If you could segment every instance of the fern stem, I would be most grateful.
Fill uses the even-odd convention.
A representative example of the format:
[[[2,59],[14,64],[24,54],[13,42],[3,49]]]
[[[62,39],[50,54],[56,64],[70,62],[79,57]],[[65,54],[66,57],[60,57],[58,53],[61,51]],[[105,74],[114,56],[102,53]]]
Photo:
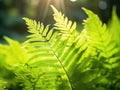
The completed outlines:
[[[51,45],[48,41],[48,45],[52,51],[54,55],[55,55],[58,60],[64,71],[67,76],[67,78],[70,84],[70,88],[73,90],[74,90],[74,86],[73,88],[72,83],[70,79],[69,75],[64,67],[64,66],[56,53],[51,46]]]

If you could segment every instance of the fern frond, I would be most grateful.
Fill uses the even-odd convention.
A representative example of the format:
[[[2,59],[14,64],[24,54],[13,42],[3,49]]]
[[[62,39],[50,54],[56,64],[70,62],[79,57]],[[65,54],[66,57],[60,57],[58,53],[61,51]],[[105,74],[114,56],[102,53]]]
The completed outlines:
[[[32,43],[30,45],[32,46],[32,44],[34,45],[33,50],[29,52],[36,52],[35,53],[36,54],[32,53],[33,55],[29,61],[31,62],[30,64],[35,67],[41,66],[41,68],[44,67],[44,68],[48,68],[49,66],[53,66],[57,68],[58,64],[55,64],[55,63],[59,63],[59,65],[64,71],[67,76],[68,80],[68,81],[71,85],[71,88],[73,83],[69,81],[73,80],[71,79],[72,75],[72,73],[71,72],[75,70],[77,66],[78,64],[79,66],[80,61],[79,61],[82,56],[82,54],[86,48],[87,45],[83,39],[84,34],[80,34],[82,35],[79,37],[76,36],[72,33],[69,33],[69,30],[64,31],[66,32],[61,32],[61,31],[59,32],[57,31],[52,34],[50,39],[46,41],[47,33],[45,37],[42,33],[43,32],[44,32],[44,30],[43,27],[39,26],[35,26],[41,24],[36,24],[36,22],[32,21],[29,19],[31,21],[27,21],[27,23],[31,22],[33,23],[31,27],[29,23],[28,25],[31,30],[34,29],[35,29],[35,27],[38,34],[34,36],[29,38],[32,38],[30,40],[30,42],[28,38],[28,42]],[[74,36],[77,37],[69,43],[71,44],[69,46],[68,44],[69,40],[72,40],[68,38],[72,37]],[[40,38],[35,37],[38,35],[43,38],[41,42]],[[36,50],[36,49],[34,44],[36,43],[37,47],[37,51]],[[36,27],[42,27],[38,29],[37,28]],[[51,57],[45,57],[49,55]],[[38,38],[36,39],[33,39],[33,37],[36,38]],[[43,30],[38,30],[42,28]],[[81,54],[79,57],[78,54]],[[33,34],[34,30],[33,32],[31,31]],[[48,33],[50,32],[48,31],[47,31]],[[36,33],[35,31],[34,35]],[[44,47],[45,45],[46,49]],[[71,26],[70,29],[72,28]],[[42,32],[38,32],[41,31],[42,31]],[[38,61],[37,59],[38,56]],[[74,28],[73,30],[75,30]],[[38,41],[37,39],[38,39],[39,39]],[[57,57],[57,61],[56,59]],[[76,66],[75,64],[76,62]],[[35,25],[34,24],[35,22]],[[38,54],[37,52],[38,51]],[[54,62],[54,65],[53,64]]]
[[[28,26],[29,30],[29,32],[32,34],[27,37],[29,38],[26,43],[25,41],[25,47],[27,44],[28,52],[32,55],[28,62],[29,65],[34,68],[40,67],[42,69],[46,69],[44,77],[45,75],[45,77],[50,79],[47,79],[51,81],[49,82],[53,85],[52,86],[56,85],[55,83],[57,78],[59,78],[56,76],[60,76],[61,78],[61,80],[59,82],[60,83],[62,84],[62,80],[65,80],[65,87],[66,85],[69,89],[70,88],[69,81],[67,78],[66,73],[66,71],[65,71],[63,66],[62,66],[60,61],[57,55],[58,55],[58,52],[55,51],[55,44],[56,46],[57,42],[59,46],[59,43],[64,41],[64,38],[62,38],[60,33],[54,32],[53,29],[49,30],[49,26],[44,27],[44,25],[38,22],[38,23],[35,21],[31,20],[27,18],[24,19],[26,22]],[[56,87],[51,87],[51,89],[52,89]],[[58,43],[58,37],[60,41],[59,41]],[[49,78],[50,76],[52,78]],[[61,44],[60,46],[62,46]],[[62,73],[61,71],[62,69]]]
[[[120,60],[115,57],[120,57],[116,54],[120,51],[119,50],[116,46],[115,42],[111,39],[110,33],[107,29],[105,24],[102,24],[102,23],[98,17],[98,16],[91,12],[91,11],[84,8],[83,8],[86,13],[87,13],[88,17],[87,21],[86,19],[84,23],[86,31],[87,31],[88,37],[89,42],[92,47],[96,48],[99,53],[100,53],[99,58],[99,59],[103,57],[104,59],[105,57],[105,61],[103,62],[108,62],[107,66],[106,64],[105,67],[108,68],[114,68],[116,67],[112,66],[114,64],[109,63],[111,60],[113,59],[111,58],[116,58],[117,60],[114,59],[115,61]]]
[[[65,36],[63,37],[69,38],[68,41],[68,45],[72,45],[69,43],[73,43],[71,42],[74,41],[78,33],[76,29],[76,22],[73,23],[73,22],[66,17],[63,15],[65,14],[63,14],[56,9],[55,7],[51,5],[52,9],[54,13],[53,15],[54,15],[55,24],[54,25],[56,30],[60,31],[58,32],[65,33],[63,35]]]
[[[72,32],[76,33],[77,32],[76,29],[76,22],[73,23],[70,19],[69,21],[67,17],[66,17],[53,6],[51,5],[52,8],[54,12],[54,20],[56,21],[55,26],[56,30],[59,30],[60,32],[67,33],[74,33]]]
[[[73,26],[76,24],[72,24],[72,21],[68,20],[69,19],[62,14],[62,13],[57,11],[57,9],[52,6],[54,13],[54,18],[56,22],[55,24],[56,30],[60,31],[62,34],[62,35],[59,39],[59,44],[55,46],[58,47],[54,50],[58,52],[58,53],[58,57],[62,63],[62,64],[66,71],[69,79],[69,81],[73,81],[74,82],[70,82],[73,87],[71,88],[76,89],[75,83],[76,84],[73,80],[74,80],[74,76],[73,78],[74,73],[77,69],[79,65],[84,66],[84,70],[87,66],[89,66],[84,63],[80,64],[83,60],[83,63],[87,55],[84,54],[86,51],[88,45],[87,40],[87,36],[86,32],[83,31],[81,34],[74,34],[77,33],[76,26]],[[62,41],[61,38],[63,38],[65,37],[67,38]],[[86,62],[90,63],[88,58],[87,60],[86,58]],[[67,29],[67,24],[70,27],[68,28]],[[59,53],[61,50],[62,52],[63,53]],[[71,30],[74,32],[69,31]],[[67,37],[66,35],[67,33]],[[61,47],[62,45],[62,49]]]
[[[120,29],[119,24],[120,26],[120,20],[117,15],[116,13],[116,9],[117,8],[113,7],[112,14],[112,19],[109,23],[108,30],[109,28],[111,35],[112,33],[112,37],[115,42],[117,42],[117,43],[120,47]]]
[[[57,42],[58,42],[60,43],[55,44],[56,49],[54,50],[58,51],[59,54],[57,55],[61,55],[64,51],[65,53],[65,50],[73,44],[77,37],[77,33],[78,35],[76,28],[76,22],[73,23],[70,19],[69,21],[68,18],[63,15],[65,14],[63,14],[57,10],[54,6],[51,5],[52,9],[53,9],[54,15],[55,24],[54,25],[56,30],[57,30],[62,33],[61,37],[58,38]],[[58,41],[61,41],[62,39],[62,42],[60,42]],[[62,47],[59,46],[63,45],[62,46]],[[61,50],[61,54],[60,52]]]
[[[11,67],[12,66],[14,66],[13,70],[14,69],[21,64],[25,64],[29,58],[29,56],[26,51],[22,46],[22,44],[21,44],[17,41],[11,39],[7,37],[4,37],[8,43],[10,45],[6,46],[4,44],[3,49],[4,49],[6,50],[1,50],[5,52],[2,54],[6,55],[5,61],[7,64],[8,65]],[[9,66],[8,68],[10,69]],[[11,60],[12,58],[12,62]]]

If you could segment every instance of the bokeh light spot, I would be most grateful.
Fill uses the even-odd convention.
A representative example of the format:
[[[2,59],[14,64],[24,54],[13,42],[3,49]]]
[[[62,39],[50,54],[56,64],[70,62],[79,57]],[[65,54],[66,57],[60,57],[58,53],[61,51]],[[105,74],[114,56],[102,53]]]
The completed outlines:
[[[69,0],[72,2],[76,2],[78,0]]]
[[[99,4],[99,8],[103,10],[105,10],[107,7],[107,3],[104,1],[100,1]]]

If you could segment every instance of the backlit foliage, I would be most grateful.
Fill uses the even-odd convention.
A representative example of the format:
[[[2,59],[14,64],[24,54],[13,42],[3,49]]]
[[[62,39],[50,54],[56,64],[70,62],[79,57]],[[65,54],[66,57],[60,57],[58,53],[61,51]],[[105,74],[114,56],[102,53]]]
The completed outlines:
[[[83,23],[85,28],[79,33],[76,27],[77,27],[76,22],[73,22],[66,17],[54,7],[51,6],[54,12],[53,16],[55,21],[54,27],[50,29],[49,25],[45,26],[41,22],[37,22],[28,18],[23,18],[28,26],[28,32],[31,33],[27,36],[27,40],[23,43],[20,43],[7,37],[4,38],[9,44],[0,44],[0,68],[1,72],[0,77],[0,90],[120,90],[120,33],[120,21],[113,11],[113,17],[109,25],[103,24],[99,18],[99,17],[89,10],[83,8],[88,17]]]

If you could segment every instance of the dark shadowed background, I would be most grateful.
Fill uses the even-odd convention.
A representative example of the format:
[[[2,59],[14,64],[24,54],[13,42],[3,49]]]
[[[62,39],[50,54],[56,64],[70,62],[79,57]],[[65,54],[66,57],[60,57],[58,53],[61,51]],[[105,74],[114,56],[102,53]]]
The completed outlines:
[[[0,43],[3,39],[3,36],[7,36],[18,40],[20,41],[24,41],[24,37],[23,36],[27,34],[27,29],[25,23],[22,19],[24,17],[26,17],[37,20],[38,22],[38,20],[42,22],[46,25],[48,24],[52,24],[53,26],[54,21],[52,15],[52,11],[50,7],[50,5],[54,5],[58,10],[62,11],[65,15],[66,16],[70,19],[74,21],[75,21],[81,25],[83,19],[87,18],[86,17],[85,13],[81,10],[81,7],[85,7],[93,11],[94,13],[98,14],[101,19],[104,23],[106,23],[110,20],[111,16],[111,13],[113,5],[117,7],[116,11],[119,17],[120,17],[120,0],[0,0]]]

